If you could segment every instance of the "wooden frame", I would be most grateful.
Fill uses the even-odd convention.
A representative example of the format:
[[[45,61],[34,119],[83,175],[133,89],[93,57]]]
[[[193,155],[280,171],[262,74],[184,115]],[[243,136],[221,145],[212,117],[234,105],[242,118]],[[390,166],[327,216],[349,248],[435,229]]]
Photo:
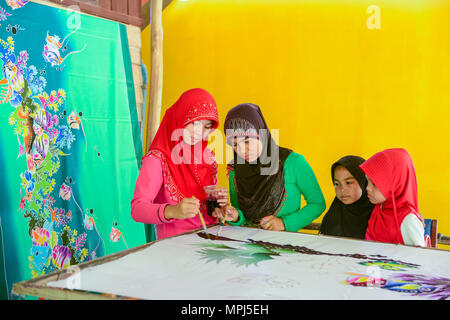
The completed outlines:
[[[438,232],[437,237],[438,244],[449,245],[450,245],[450,237],[443,235],[440,233],[439,234]]]
[[[74,271],[78,272],[86,268],[113,261],[121,258],[127,255],[147,248],[155,243],[165,239],[161,239],[119,252],[74,266],[63,269],[35,278],[13,284],[12,292],[16,295],[27,295],[58,300],[141,300],[138,298],[130,297],[100,292],[72,289],[51,287],[47,287],[47,284],[54,281],[63,280],[73,275]],[[339,237],[324,235],[314,235],[320,237],[346,239],[356,241],[364,241],[373,242],[373,241],[357,239],[345,237]],[[447,251],[446,249],[418,247],[407,245],[402,246],[413,247],[419,250],[430,250]],[[201,227],[181,234],[170,237],[171,238],[204,230]],[[215,224],[209,227],[212,227],[219,225]],[[289,232],[293,234],[298,232]]]

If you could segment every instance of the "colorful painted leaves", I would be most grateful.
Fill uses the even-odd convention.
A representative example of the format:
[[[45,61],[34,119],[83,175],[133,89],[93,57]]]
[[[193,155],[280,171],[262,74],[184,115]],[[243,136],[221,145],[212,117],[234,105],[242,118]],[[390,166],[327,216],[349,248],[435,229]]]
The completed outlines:
[[[259,262],[267,260],[272,260],[274,256],[278,256],[281,254],[275,249],[271,249],[259,244],[249,243],[242,243],[236,248],[221,244],[216,244],[211,243],[207,244],[199,244],[203,248],[199,252],[202,256],[202,258],[208,262],[215,261],[217,264],[223,260],[230,260],[234,264],[241,266],[257,265]]]

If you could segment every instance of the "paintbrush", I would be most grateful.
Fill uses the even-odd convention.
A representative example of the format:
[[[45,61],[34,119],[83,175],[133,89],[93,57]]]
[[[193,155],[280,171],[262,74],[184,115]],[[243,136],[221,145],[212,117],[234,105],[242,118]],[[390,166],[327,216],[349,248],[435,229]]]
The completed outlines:
[[[224,216],[220,222],[220,225],[217,232],[216,237],[218,237],[221,230],[223,226],[226,219],[226,216]]]
[[[207,232],[207,227],[202,215],[200,211],[198,213],[200,217],[201,222],[205,233],[208,237],[209,239],[209,234]]]
[[[221,230],[224,225],[224,224],[226,220],[226,215],[227,207],[229,204],[228,200],[227,203],[224,207],[225,213],[220,222],[220,225],[217,232],[216,237],[218,237]]]
[[[202,225],[202,226],[207,237],[210,238],[209,235],[209,233],[207,231],[207,227],[203,217],[199,209],[198,214],[199,215]],[[198,199],[194,196],[193,197],[194,199]]]

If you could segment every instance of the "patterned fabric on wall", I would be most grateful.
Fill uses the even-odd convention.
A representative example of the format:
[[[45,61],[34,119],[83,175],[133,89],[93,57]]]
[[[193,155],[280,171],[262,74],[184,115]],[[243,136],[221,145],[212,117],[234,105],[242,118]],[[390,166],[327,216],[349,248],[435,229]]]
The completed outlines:
[[[123,24],[81,14],[77,11],[60,9],[26,1],[0,0],[0,53],[2,68],[0,79],[0,163],[2,168],[0,179],[0,299],[12,299],[11,290],[13,283],[41,275],[145,243],[144,226],[131,220],[130,206],[142,154],[126,28]]]

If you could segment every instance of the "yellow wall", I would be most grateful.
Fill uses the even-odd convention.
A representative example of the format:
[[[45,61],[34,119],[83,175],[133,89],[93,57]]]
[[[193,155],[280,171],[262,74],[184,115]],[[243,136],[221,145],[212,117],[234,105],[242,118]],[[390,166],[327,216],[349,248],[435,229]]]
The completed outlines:
[[[329,206],[334,196],[330,175],[330,165],[344,155],[353,154],[367,158],[384,148],[403,147],[409,151],[415,163],[419,188],[419,200],[420,210],[426,218],[438,219],[438,231],[450,236],[450,213],[447,202],[450,197],[450,124],[450,2],[446,0],[327,1],[249,0],[236,1],[224,0],[190,0],[172,2],[163,12],[164,45],[163,112],[188,88],[201,87],[211,92],[217,101],[222,129],[227,110],[240,103],[251,102],[260,105],[270,129],[280,129],[280,143],[305,156],[315,172]],[[373,11],[367,12],[370,5],[377,5],[380,10],[380,29],[368,29],[367,22],[375,23]],[[150,66],[149,27],[143,33],[143,58]],[[219,167],[219,182],[226,185],[225,164]]]

